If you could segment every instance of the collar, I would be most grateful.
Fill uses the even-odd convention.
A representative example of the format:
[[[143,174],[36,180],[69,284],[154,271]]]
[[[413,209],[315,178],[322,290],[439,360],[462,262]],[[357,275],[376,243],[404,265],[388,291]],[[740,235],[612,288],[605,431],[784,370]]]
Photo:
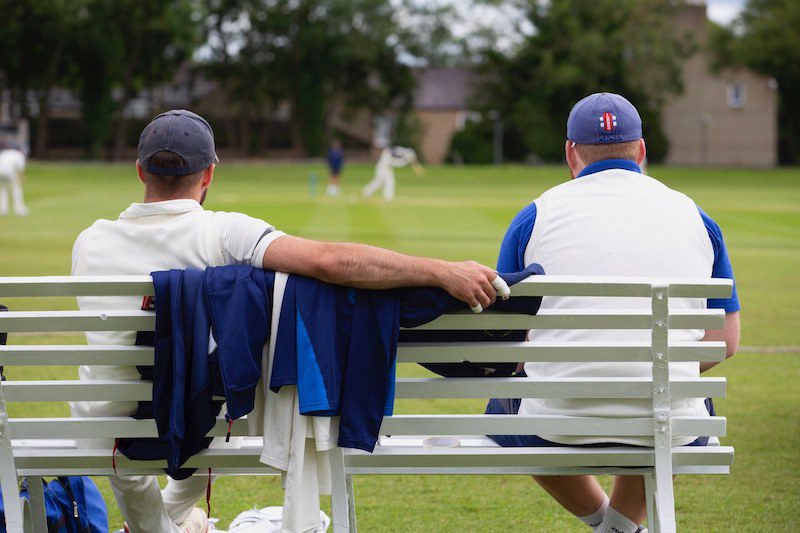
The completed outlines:
[[[577,176],[579,178],[591,174],[612,169],[617,169],[626,170],[638,173],[642,173],[640,166],[632,160],[624,159],[608,159],[595,162],[586,166]]]
[[[192,211],[203,210],[202,206],[196,201],[192,199],[178,199],[165,201],[142,203],[133,203],[124,211],[119,216],[120,219],[129,219],[149,216],[181,214]]]

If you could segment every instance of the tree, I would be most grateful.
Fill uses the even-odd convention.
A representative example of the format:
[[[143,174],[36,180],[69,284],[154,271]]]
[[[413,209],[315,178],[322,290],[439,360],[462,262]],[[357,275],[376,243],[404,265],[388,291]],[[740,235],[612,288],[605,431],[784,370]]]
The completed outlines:
[[[401,59],[411,60],[424,52],[423,41],[439,37],[406,26],[401,21],[416,17],[435,17],[441,10],[418,6],[413,2],[394,2],[389,0],[207,0],[208,11],[207,40],[210,57],[205,61],[208,74],[219,82],[237,108],[239,119],[238,138],[244,153],[251,148],[249,125],[251,118],[260,116],[283,103],[289,105],[291,133],[294,147],[310,155],[321,154],[325,139],[331,135],[332,114],[336,110],[366,109],[376,112],[389,108],[409,108],[414,82],[410,69]],[[430,24],[426,27],[441,32],[441,26]]]
[[[571,106],[581,98],[593,92],[605,91],[622,93],[636,105],[642,116],[651,159],[660,159],[666,154],[666,142],[659,126],[660,110],[669,94],[680,91],[681,60],[693,50],[687,36],[677,34],[672,24],[674,14],[680,3],[669,0],[553,0],[549,2],[519,2],[519,7],[535,29],[512,54],[490,50],[484,53],[485,62],[480,68],[487,80],[478,93],[478,106],[485,111],[497,110],[504,119],[508,135],[520,137],[530,153],[549,161],[560,161],[563,157],[566,118]]]
[[[151,89],[159,83],[169,81],[179,66],[186,61],[199,43],[200,29],[198,22],[204,17],[192,0],[114,0],[112,14],[113,24],[122,37],[125,58],[119,86],[121,97],[118,102],[113,159],[121,157],[127,144],[126,118],[123,111],[130,100],[143,89]]]
[[[7,52],[0,55],[0,77],[14,96],[24,118],[29,118],[28,93],[35,90],[38,94],[38,114],[36,132],[33,149],[38,157],[45,157],[49,112],[49,99],[52,88],[63,79],[65,66],[64,51],[75,25],[77,9],[83,0],[32,0],[28,2],[19,2],[0,0],[0,10],[4,15],[4,27],[0,35],[0,49]]]
[[[68,50],[71,60],[68,79],[70,87],[76,91],[81,102],[85,134],[84,144],[87,156],[93,158],[102,157],[111,135],[111,127],[116,112],[116,139],[113,154],[119,156],[126,143],[126,134],[124,108],[133,96],[141,90],[170,79],[177,67],[188,58],[196,45],[199,32],[199,20],[193,20],[194,2],[187,0],[84,0],[85,4],[77,10],[78,23]],[[119,88],[119,96],[115,100],[113,92]]]
[[[717,53],[718,66],[747,66],[764,75],[773,77],[778,82],[779,98],[779,161],[783,164],[800,164],[800,33],[796,30],[800,24],[800,3],[795,0],[750,0],[731,28],[716,28],[712,42]]]

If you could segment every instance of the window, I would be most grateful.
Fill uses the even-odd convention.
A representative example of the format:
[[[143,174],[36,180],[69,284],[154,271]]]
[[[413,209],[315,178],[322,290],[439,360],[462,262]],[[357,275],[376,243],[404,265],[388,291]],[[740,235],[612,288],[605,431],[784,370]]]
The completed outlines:
[[[743,108],[746,103],[746,88],[743,83],[735,82],[729,84],[727,87],[727,102],[729,107],[734,108]]]

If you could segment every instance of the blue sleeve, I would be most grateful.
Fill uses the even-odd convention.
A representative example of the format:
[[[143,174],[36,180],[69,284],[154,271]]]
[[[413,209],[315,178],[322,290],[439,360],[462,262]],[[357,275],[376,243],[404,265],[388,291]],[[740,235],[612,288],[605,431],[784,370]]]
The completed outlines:
[[[525,251],[530,240],[536,217],[537,212],[535,203],[531,203],[516,215],[506,233],[501,246],[497,263],[497,268],[498,272],[518,272],[525,269],[524,259]]]
[[[721,230],[718,224],[712,219],[698,206],[697,207],[710,238],[714,254],[712,273],[712,278],[726,278],[734,281],[732,293],[731,297],[718,299],[707,299],[707,308],[719,308],[724,309],[726,313],[736,312],[740,310],[740,305],[733,271]]]

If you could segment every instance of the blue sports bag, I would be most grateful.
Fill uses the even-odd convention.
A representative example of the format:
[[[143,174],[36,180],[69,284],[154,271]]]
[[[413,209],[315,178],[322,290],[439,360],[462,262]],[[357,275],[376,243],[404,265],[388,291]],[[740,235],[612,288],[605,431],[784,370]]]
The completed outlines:
[[[44,494],[48,533],[108,533],[108,519],[106,505],[96,485],[89,477],[81,476],[63,476],[54,479],[48,483],[44,483]],[[4,506],[0,495],[0,533],[6,533]],[[28,479],[22,482],[20,493],[21,497],[28,499]]]

